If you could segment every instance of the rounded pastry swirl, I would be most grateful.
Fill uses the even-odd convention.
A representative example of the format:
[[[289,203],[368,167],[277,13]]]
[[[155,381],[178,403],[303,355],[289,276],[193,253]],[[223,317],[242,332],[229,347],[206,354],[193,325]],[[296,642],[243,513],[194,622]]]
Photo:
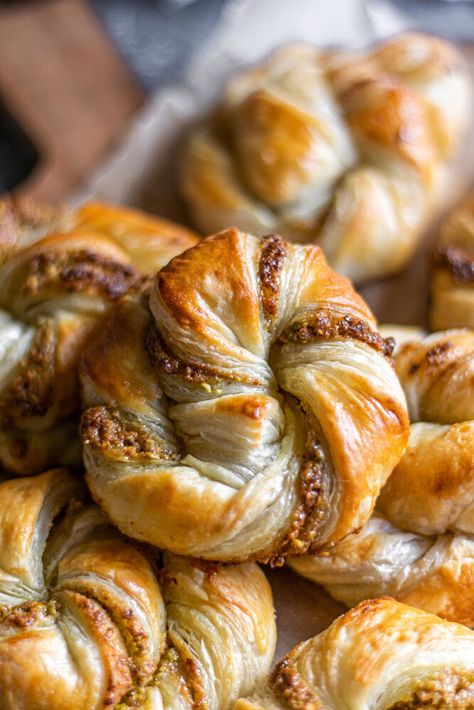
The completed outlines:
[[[154,708],[219,710],[230,707],[239,694],[249,691],[270,667],[276,641],[271,590],[261,570],[253,562],[228,568],[166,555],[157,581],[151,556],[122,538],[96,506],[84,501],[79,483],[64,469],[56,469],[35,477],[9,480],[0,484],[0,694],[2,710],[97,710],[107,708]]]
[[[439,330],[458,327],[474,327],[474,195],[471,194],[451,212],[442,224],[438,241],[432,260],[431,289],[431,303],[430,320],[433,330]]]
[[[446,618],[474,626],[474,600],[472,590],[474,580],[474,398],[472,373],[474,362],[474,330],[452,330],[405,342],[396,353],[396,369],[406,394],[412,426],[407,450],[382,490],[377,503],[377,512],[358,535],[353,535],[336,547],[331,555],[324,557],[311,555],[304,559],[292,559],[290,565],[300,573],[322,584],[337,598],[350,605],[364,598],[382,594],[390,594],[403,601],[436,613]]]
[[[274,669],[266,681],[261,683],[250,697],[240,699],[234,706],[235,710],[402,710],[413,710],[425,708],[442,708],[448,710],[465,710],[474,707],[474,632],[461,625],[444,621],[435,616],[403,604],[387,597],[363,602],[334,621],[328,629],[295,647]]]
[[[182,189],[195,222],[206,234],[233,225],[259,235],[275,231],[294,241],[318,241],[334,269],[356,281],[385,276],[402,268],[414,252],[423,228],[438,201],[443,168],[459,144],[469,117],[470,84],[465,62],[454,46],[438,38],[417,34],[399,36],[367,52],[320,51],[308,46],[291,46],[278,51],[267,62],[232,78],[217,109],[192,135],[183,160]]]
[[[260,239],[231,229],[204,240],[174,260],[157,274],[149,302],[146,295],[122,299],[105,333],[86,354],[82,374],[86,408],[82,427],[87,480],[95,498],[123,532],[177,553],[221,560],[260,559],[279,563],[284,556],[331,545],[365,524],[382,483],[401,457],[409,432],[404,397],[389,358],[391,343],[377,334],[373,316],[347,280],[331,271],[318,247],[287,244],[275,235]]]
[[[114,302],[145,274],[153,273],[175,255],[196,242],[194,235],[180,226],[124,209],[91,203],[74,212],[42,209],[34,205],[20,204],[10,198],[0,201],[0,465],[13,473],[26,474],[37,472],[52,464],[75,464],[80,461],[77,433],[78,424],[75,415],[80,407],[77,369],[79,357],[100,326],[103,316]]]

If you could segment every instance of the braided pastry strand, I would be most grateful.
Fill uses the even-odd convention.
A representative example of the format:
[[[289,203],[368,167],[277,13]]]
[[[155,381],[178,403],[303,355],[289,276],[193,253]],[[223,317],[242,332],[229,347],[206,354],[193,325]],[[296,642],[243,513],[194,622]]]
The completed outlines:
[[[352,536],[335,548],[331,555],[292,559],[289,565],[301,574],[325,586],[333,596],[349,605],[368,597],[386,594],[444,617],[474,627],[474,599],[472,593],[474,581],[474,417],[473,400],[474,330],[452,330],[410,340],[401,345],[396,354],[396,368],[406,395],[412,424],[408,448],[381,491],[377,504],[377,512],[358,535]]]
[[[74,212],[44,209],[8,198],[0,201],[0,464],[14,474],[35,473],[52,464],[77,464],[80,460],[77,438],[77,413],[80,408],[78,377],[78,362],[83,349],[90,343],[111,305],[143,276],[163,266],[173,256],[196,242],[196,237],[184,228],[128,210],[91,203]]]
[[[234,706],[235,710],[276,710],[285,708],[315,710],[412,710],[424,708],[441,708],[447,710],[465,710],[474,707],[474,632],[461,625],[444,621],[435,616],[399,603],[388,597],[364,601],[334,621],[328,629],[295,647],[274,669],[267,679],[259,685],[250,697],[240,699]]]
[[[318,247],[291,245],[273,235],[261,241],[237,230],[229,230],[204,240],[174,260],[156,275],[149,304],[146,295],[122,300],[104,334],[85,355],[82,377],[86,407],[82,427],[87,480],[96,500],[124,533],[174,552],[227,561],[254,559],[281,562],[283,556],[333,544],[366,523],[380,488],[405,449],[408,431],[404,397],[390,361],[390,343],[378,336],[373,315],[346,279],[332,272]]]
[[[441,226],[437,246],[433,255],[431,279],[431,299],[430,320],[433,330],[441,330],[460,327],[474,327],[474,193],[470,195],[450,213]]]
[[[406,34],[365,52],[319,51],[309,46],[290,46],[276,52],[268,61],[233,78],[226,88],[220,105],[191,136],[183,159],[182,190],[196,225],[206,234],[234,225],[259,235],[276,231],[290,240],[319,243],[333,268],[357,282],[386,276],[401,270],[413,254],[425,225],[440,198],[441,179],[446,163],[458,148],[470,115],[470,81],[466,63],[454,46],[438,38],[420,34]]]
[[[276,635],[271,591],[263,572],[253,562],[234,567],[222,567],[166,554],[159,583],[147,554],[119,535],[96,506],[84,501],[78,482],[65,470],[56,469],[32,478],[19,478],[0,483],[0,695],[2,710],[97,710],[105,708],[152,708],[220,710],[230,707],[241,692],[248,692],[269,669],[274,650]]]

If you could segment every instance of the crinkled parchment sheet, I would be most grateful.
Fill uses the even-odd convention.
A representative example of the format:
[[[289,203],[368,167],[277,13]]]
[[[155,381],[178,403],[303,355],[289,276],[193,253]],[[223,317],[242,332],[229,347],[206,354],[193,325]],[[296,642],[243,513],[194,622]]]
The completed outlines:
[[[182,137],[188,128],[206,109],[216,96],[225,79],[240,67],[260,60],[278,46],[294,41],[311,43],[321,47],[334,45],[362,47],[388,36],[411,28],[408,20],[384,0],[234,0],[228,3],[216,28],[204,46],[197,48],[193,60],[181,82],[156,94],[135,120],[122,144],[76,196],[75,201],[93,197],[138,206],[184,221],[186,216],[176,192],[177,154]],[[320,589],[286,569],[267,571],[274,590],[279,632],[279,639],[276,657],[280,657],[296,643],[313,635],[327,626],[344,609]],[[381,322],[425,323],[427,301],[426,258],[436,227],[436,217],[416,257],[404,273],[388,281],[372,284],[362,290]],[[446,185],[443,210],[453,204],[474,181],[474,139],[469,139],[459,159],[452,165]]]

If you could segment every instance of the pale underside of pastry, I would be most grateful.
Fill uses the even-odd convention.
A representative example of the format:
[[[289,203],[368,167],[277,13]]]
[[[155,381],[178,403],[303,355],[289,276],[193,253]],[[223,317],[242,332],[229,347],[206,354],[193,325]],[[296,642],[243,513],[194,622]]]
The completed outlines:
[[[445,710],[467,710],[474,707],[474,632],[459,624],[447,622],[435,616],[385,597],[363,602],[334,621],[328,629],[295,647],[274,669],[266,681],[262,682],[249,697],[240,699],[234,706],[235,710],[412,710],[424,708],[439,708]]]
[[[78,361],[85,347],[91,342],[111,305],[141,278],[164,265],[173,256],[196,242],[196,237],[183,227],[133,211],[100,204],[88,204],[74,212],[42,208],[8,199],[0,200],[0,464],[12,473],[27,474],[37,472],[52,464],[77,464],[80,460],[77,413],[80,407],[78,380]]]
[[[470,194],[462,203],[455,208],[442,224],[436,248],[433,257],[431,280],[431,301],[430,320],[433,330],[461,327],[474,327],[474,195]]]
[[[407,33],[366,52],[320,51],[308,46],[290,46],[278,51],[268,61],[233,78],[226,88],[220,105],[192,134],[183,157],[182,189],[194,221],[204,233],[211,233],[232,225],[259,235],[275,232],[298,242],[318,242],[333,268],[358,282],[395,273],[408,262],[440,198],[446,164],[460,145],[470,114],[470,80],[465,61],[455,47],[436,37]]]
[[[178,553],[229,561],[252,559],[280,561],[288,554],[332,545],[367,522],[379,489],[405,449],[408,427],[404,398],[390,361],[390,346],[377,334],[374,318],[348,281],[330,270],[318,247],[287,244],[276,236],[261,240],[237,230],[228,230],[203,241],[174,260],[156,276],[149,301],[147,292],[122,300],[103,335],[86,354],[82,374],[86,410],[82,426],[87,480],[96,500],[124,533]]]
[[[403,601],[436,613],[446,618],[474,626],[474,477],[474,331],[459,329],[434,334],[405,342],[396,353],[396,368],[406,395],[412,426],[406,452],[381,491],[376,505],[377,512],[359,534],[350,536],[326,556],[309,556],[289,561],[291,566],[305,576],[324,585],[334,596],[348,604],[373,596],[389,594]]]
[[[274,652],[276,634],[271,590],[262,571],[253,563],[224,567],[166,554],[157,579],[152,556],[119,535],[96,506],[83,501],[80,485],[65,469],[56,469],[32,478],[19,478],[0,483],[0,703],[3,710],[101,710],[105,708],[149,708],[221,710],[229,707],[242,692],[247,693],[268,672]]]

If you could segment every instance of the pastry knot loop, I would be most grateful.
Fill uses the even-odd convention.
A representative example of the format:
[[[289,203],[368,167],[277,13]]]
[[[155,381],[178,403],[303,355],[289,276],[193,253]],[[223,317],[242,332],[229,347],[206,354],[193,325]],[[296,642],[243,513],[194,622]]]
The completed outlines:
[[[208,238],[170,262],[155,278],[150,293],[123,299],[102,338],[87,353],[82,372],[87,409],[82,422],[88,480],[94,494],[123,532],[179,553],[221,560],[259,559],[280,563],[287,554],[328,547],[361,526],[370,514],[377,493],[404,449],[408,428],[404,399],[390,359],[392,344],[378,335],[373,315],[345,278],[334,273],[327,265],[319,247],[292,245],[273,234],[261,240],[233,228]]]

